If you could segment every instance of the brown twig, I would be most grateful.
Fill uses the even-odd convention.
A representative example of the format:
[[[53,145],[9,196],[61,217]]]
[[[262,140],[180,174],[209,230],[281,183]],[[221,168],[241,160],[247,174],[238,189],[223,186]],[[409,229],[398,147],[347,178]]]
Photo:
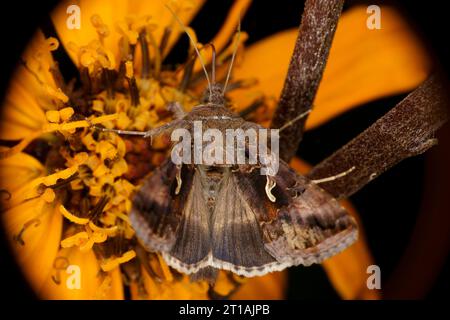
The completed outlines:
[[[306,111],[312,108],[312,104],[319,84],[321,79],[337,24],[343,5],[344,0],[306,0],[305,7],[298,35],[286,78],[279,102],[271,125],[272,128],[279,128]],[[287,129],[280,133],[280,144],[283,148],[280,152],[280,157],[286,161],[290,160],[296,152],[298,145],[302,138],[304,125],[306,117],[291,125]]]
[[[439,76],[433,75],[386,114],[355,138],[312,169],[308,176],[312,179],[320,179],[343,172],[354,166],[355,168],[351,173],[338,179],[320,184],[320,186],[337,198],[343,198],[352,195],[376,177],[404,159],[423,153],[437,142],[433,135],[448,119],[447,106],[449,101],[446,91],[446,84]]]

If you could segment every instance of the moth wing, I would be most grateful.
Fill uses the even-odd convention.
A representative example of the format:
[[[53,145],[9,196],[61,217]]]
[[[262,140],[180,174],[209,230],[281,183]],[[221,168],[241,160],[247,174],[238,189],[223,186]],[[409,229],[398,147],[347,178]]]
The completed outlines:
[[[211,236],[209,224],[209,212],[207,202],[204,197],[203,192],[202,179],[199,172],[195,171],[192,178],[192,182],[184,188],[189,188],[189,190],[184,190],[187,195],[182,211],[182,215],[179,227],[176,232],[176,238],[173,246],[170,251],[163,252],[163,257],[169,265],[181,272],[188,274],[196,273],[201,269],[207,266],[208,262],[211,244],[210,239]]]
[[[133,205],[130,215],[130,220],[138,238],[147,250],[161,252],[167,263],[178,270],[189,274],[197,272],[203,264],[210,250],[210,235],[207,204],[203,196],[201,177],[194,169],[184,166],[179,169],[169,160],[158,168],[146,180],[133,199]],[[181,169],[179,179],[177,182],[177,171]]]
[[[278,264],[268,265],[264,272],[280,270],[293,265],[310,265],[314,263],[319,263],[345,249],[357,239],[357,226],[354,219],[346,211],[331,195],[303,176],[299,175],[285,163],[280,161],[279,172],[272,178],[277,185],[271,190],[266,192],[267,177],[259,174],[258,169],[248,173],[239,173],[239,187],[256,216],[261,227],[265,249],[277,260]],[[275,202],[271,201],[268,196],[268,192],[275,197]]]
[[[129,215],[131,224],[135,231],[138,238],[147,250],[152,251],[159,251],[163,252],[168,251],[172,248],[176,240],[176,233],[181,223],[185,200],[187,199],[192,179],[192,173],[186,168],[182,168],[180,174],[182,185],[180,192],[176,196],[177,181],[176,177],[177,173],[180,169],[169,160],[168,160],[160,166],[149,176],[145,180],[143,184],[138,190],[132,200],[133,205]]]
[[[210,265],[216,268],[221,269],[229,270],[241,275],[252,276],[262,272],[266,265],[276,263],[276,261],[266,250],[264,246],[262,231],[250,204],[244,196],[238,186],[238,176],[233,173],[230,170],[225,173],[220,191],[218,194],[214,211],[212,217],[212,235],[211,239],[212,243],[212,260]]]

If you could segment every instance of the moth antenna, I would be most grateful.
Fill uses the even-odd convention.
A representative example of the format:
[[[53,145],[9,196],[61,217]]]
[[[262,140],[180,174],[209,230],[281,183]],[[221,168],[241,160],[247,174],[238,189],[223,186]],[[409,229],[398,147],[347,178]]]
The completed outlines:
[[[165,5],[166,7],[171,13],[184,32],[188,37],[194,48],[198,57],[204,72],[208,85],[209,92],[210,94],[210,98],[212,95],[212,88],[210,79],[203,59],[197,47],[197,43],[194,40],[186,26],[183,23],[174,11],[166,4]]]
[[[238,49],[241,32],[241,20],[239,15],[239,19],[237,31],[237,36],[236,41],[234,45],[233,52],[226,78],[224,85],[223,93],[225,94],[226,90],[228,84],[235,58]]]

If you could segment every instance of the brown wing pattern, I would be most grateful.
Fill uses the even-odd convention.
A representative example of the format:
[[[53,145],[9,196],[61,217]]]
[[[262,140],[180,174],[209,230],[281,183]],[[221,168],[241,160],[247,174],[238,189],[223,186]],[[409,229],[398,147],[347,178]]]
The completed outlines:
[[[271,192],[276,198],[275,204],[270,201],[265,192],[266,177],[259,175],[257,169],[250,173],[240,173],[239,186],[259,221],[263,235],[266,250],[278,261],[279,265],[268,266],[266,272],[282,269],[294,265],[309,265],[313,263],[319,263],[344,249],[357,239],[357,227],[355,221],[336,200],[322,189],[304,177],[295,173],[286,163],[282,162],[277,175],[273,178],[277,185]]]
[[[133,198],[133,205],[130,215],[130,220],[138,238],[147,249],[153,251],[169,251],[175,243],[177,230],[181,222],[183,214],[183,208],[188,196],[191,191],[190,186],[192,179],[192,172],[183,166],[181,170],[181,176],[182,186],[178,195],[174,194],[177,186],[176,176],[178,169],[169,159],[152,173],[144,182]]]
[[[208,262],[211,245],[210,234],[210,217],[204,196],[202,190],[202,183],[200,175],[196,170],[193,176],[192,182],[189,186],[190,189],[185,203],[182,209],[183,215],[180,225],[176,233],[176,240],[171,250],[167,252],[163,252],[163,256],[170,265],[180,271],[188,274],[192,274],[209,265]]]
[[[184,273],[193,274],[210,267],[232,271],[240,275],[249,276],[263,275],[269,272],[282,270],[293,265],[319,263],[349,246],[357,238],[357,227],[353,218],[341,207],[337,201],[319,187],[304,177],[297,174],[285,163],[281,163],[277,176],[271,177],[277,183],[271,194],[276,198],[275,202],[270,201],[265,189],[267,178],[257,170],[226,171],[221,181],[214,208],[209,210],[203,191],[202,178],[196,169],[183,167],[181,174],[182,185],[179,194],[175,194],[177,168],[168,161],[148,179],[136,195],[132,212],[130,217],[138,237],[147,248],[161,252],[169,265]]]

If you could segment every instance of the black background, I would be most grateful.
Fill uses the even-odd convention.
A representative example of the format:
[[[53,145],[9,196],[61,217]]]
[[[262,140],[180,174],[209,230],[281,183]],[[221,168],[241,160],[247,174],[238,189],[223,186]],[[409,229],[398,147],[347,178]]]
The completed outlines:
[[[351,198],[362,218],[366,231],[370,247],[377,263],[383,271],[383,277],[387,278],[395,267],[408,242],[419,210],[426,154],[404,161],[371,183]],[[47,14],[56,1],[22,2],[14,1],[0,4],[1,59],[0,94],[2,96],[20,54],[36,26],[40,25],[50,33]],[[349,112],[314,130],[307,132],[299,149],[299,155],[310,163],[315,164],[354,137],[402,99],[406,95],[401,95],[375,101]],[[421,2],[416,4],[410,1],[403,3],[396,3],[410,19],[427,43],[443,69],[448,71],[450,64],[447,12],[439,2]],[[287,0],[267,1],[258,0],[253,3],[242,23],[242,27],[250,36],[248,44],[261,39],[275,32],[298,26],[304,2]],[[307,268],[291,268],[289,272],[290,280],[289,298],[330,299],[339,299],[320,266]],[[10,298],[29,299],[34,297],[20,273],[9,253],[5,242],[1,241],[0,254],[2,281],[0,290],[4,296]],[[224,19],[231,2],[214,0],[207,3],[192,24],[198,35],[200,42],[205,42],[213,37]],[[449,262],[448,258],[446,264],[426,298],[448,298],[450,281]],[[187,39],[181,39],[179,44],[168,58],[168,62],[174,63],[182,61],[187,43]],[[346,1],[346,8],[356,3],[379,4],[383,2]],[[62,65],[63,71],[70,75],[74,70],[68,63]]]

